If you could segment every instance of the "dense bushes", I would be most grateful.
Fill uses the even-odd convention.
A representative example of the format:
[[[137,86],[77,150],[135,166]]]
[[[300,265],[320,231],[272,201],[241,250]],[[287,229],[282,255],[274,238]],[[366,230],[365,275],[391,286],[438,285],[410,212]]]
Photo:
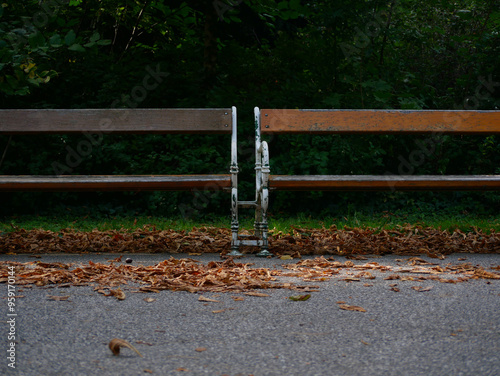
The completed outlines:
[[[245,175],[242,196],[252,198],[253,151],[253,106],[264,108],[367,108],[440,109],[496,109],[500,107],[500,13],[495,1],[367,1],[243,1],[126,1],[68,0],[5,2],[0,6],[0,107],[5,108],[208,107],[238,106],[241,170]],[[414,137],[374,136],[296,137],[280,136],[270,140],[275,173],[436,173],[455,174],[500,173],[498,137]],[[228,166],[229,143],[209,138],[142,136],[136,137],[106,136],[105,140],[68,173],[161,173],[220,172],[220,166]],[[186,193],[155,193],[135,194],[8,194],[1,209],[2,213],[88,206],[90,211],[175,215],[198,199],[203,201],[201,213],[229,213],[227,196],[221,192],[208,200]],[[395,210],[399,207],[441,211],[454,205],[465,211],[473,207],[498,208],[497,194],[370,193],[307,193],[308,200],[290,201],[304,194],[281,192],[274,197],[272,210],[344,212],[352,208],[371,210]],[[75,148],[82,136],[0,137],[1,173],[53,174],[53,163],[66,159],[69,147]],[[146,91],[139,89],[150,72],[158,72],[157,86]]]

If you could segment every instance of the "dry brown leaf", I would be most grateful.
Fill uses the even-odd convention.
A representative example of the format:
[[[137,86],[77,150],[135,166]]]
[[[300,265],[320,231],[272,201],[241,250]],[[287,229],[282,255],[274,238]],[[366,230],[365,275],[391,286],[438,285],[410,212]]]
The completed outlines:
[[[156,299],[154,298],[144,298],[143,300],[149,303],[156,301]]]
[[[423,259],[418,257],[413,257],[408,260],[409,265],[415,266],[416,265],[435,265],[431,263],[430,263]]]
[[[126,297],[125,293],[119,288],[118,288],[114,290],[109,290],[109,294],[105,295],[106,296],[114,296],[119,300],[124,300]]]
[[[416,291],[420,292],[424,292],[429,291],[434,287],[432,286],[425,287],[421,286],[412,286],[411,288]]]
[[[390,275],[384,278],[384,280],[396,280],[400,279],[400,276],[396,274],[391,274],[393,275]]]
[[[115,356],[119,355],[121,347],[125,347],[130,349],[136,352],[139,356],[143,357],[142,355],[135,347],[125,340],[121,339],[113,338],[109,343],[109,347],[112,352]]]
[[[482,268],[478,268],[474,270],[474,276],[477,277],[487,279],[500,279],[500,274],[490,272],[486,271]]]
[[[360,278],[352,277],[345,277],[340,279],[341,280],[348,282],[353,282],[360,281]]]
[[[367,311],[363,308],[359,306],[349,305],[345,304],[341,304],[340,306],[339,304],[339,308],[344,310],[355,311],[361,312],[365,312]]]
[[[267,293],[251,292],[245,292],[244,294],[249,296],[262,297],[268,297],[271,295],[265,294]]]
[[[208,302],[212,302],[219,303],[220,301],[214,299],[208,298],[204,296],[200,296],[198,300],[199,301]]]
[[[245,299],[245,298],[237,296],[233,296],[232,299],[235,301],[244,301]]]
[[[50,300],[61,301],[69,301],[67,300],[71,297],[69,296],[48,296],[46,297]]]
[[[196,348],[195,351],[200,352],[206,351],[208,349],[204,347],[198,347],[200,348]]]

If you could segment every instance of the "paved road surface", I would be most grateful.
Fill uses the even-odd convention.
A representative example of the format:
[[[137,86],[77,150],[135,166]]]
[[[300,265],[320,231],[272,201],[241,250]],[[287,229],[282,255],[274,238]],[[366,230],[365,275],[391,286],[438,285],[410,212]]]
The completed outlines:
[[[220,301],[216,303],[198,302],[199,294],[164,291],[157,294],[129,293],[124,301],[98,294],[90,287],[50,288],[23,288],[16,302],[18,315],[16,319],[15,369],[9,368],[7,285],[1,284],[0,314],[4,323],[0,342],[3,355],[0,362],[1,375],[208,375],[329,375],[469,375],[500,376],[500,280],[474,280],[455,284],[426,281],[419,283],[385,280],[380,273],[372,272],[377,278],[370,281],[371,287],[364,286],[364,282],[345,282],[335,278],[320,284],[320,292],[312,292],[310,300],[295,302],[287,298],[297,293],[287,290],[266,290],[270,297],[244,296],[244,301],[234,301],[234,294],[202,294]],[[46,255],[41,261],[84,262],[90,260],[104,262],[117,255]],[[142,358],[128,349],[122,349],[119,356],[113,356],[108,347],[109,340],[116,337],[127,340],[143,354]],[[500,255],[466,255],[468,262],[481,265],[487,269],[500,264]],[[257,266],[273,267],[297,260],[261,259],[246,257],[242,262],[255,262]],[[171,255],[132,255],[135,264],[156,264]],[[386,265],[399,265],[400,255],[354,262],[376,261]],[[340,310],[338,301],[363,307],[367,312]],[[0,260],[33,261],[29,256],[14,256],[0,255]],[[437,260],[440,264],[455,263],[465,255],[453,255],[443,260]],[[47,295],[71,295],[68,301],[47,300]],[[418,292],[410,288],[415,285],[434,286],[430,291]],[[219,260],[217,254],[192,257],[204,261]],[[392,283],[398,283],[399,292],[391,291]],[[153,303],[144,301],[145,297],[157,298]]]

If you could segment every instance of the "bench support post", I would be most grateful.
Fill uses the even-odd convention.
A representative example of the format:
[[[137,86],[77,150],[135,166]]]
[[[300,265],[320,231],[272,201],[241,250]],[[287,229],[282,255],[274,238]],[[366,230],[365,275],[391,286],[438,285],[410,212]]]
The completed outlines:
[[[256,137],[255,135],[256,153],[256,197],[255,230],[255,236],[259,237],[261,250],[257,255],[259,257],[264,257],[273,256],[268,250],[268,224],[267,220],[268,198],[268,185],[270,169],[269,166],[269,155],[267,142],[262,142],[260,128],[261,123],[260,116],[260,111],[257,107],[254,109]]]
[[[238,171],[239,173],[237,158],[237,118],[236,107],[232,106],[232,125],[233,123],[231,146],[231,165],[230,169],[231,177],[231,213],[232,211],[231,220],[231,230],[232,234],[231,243],[231,251],[228,256],[239,257],[244,255],[239,250],[240,243],[238,237],[239,228],[238,213]]]

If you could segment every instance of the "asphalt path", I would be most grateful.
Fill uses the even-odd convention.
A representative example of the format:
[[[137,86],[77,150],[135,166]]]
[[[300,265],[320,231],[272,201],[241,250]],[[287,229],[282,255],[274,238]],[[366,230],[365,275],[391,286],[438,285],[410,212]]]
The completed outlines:
[[[264,290],[270,297],[260,297],[229,293],[194,293],[165,291],[158,293],[127,293],[132,286],[121,287],[127,294],[125,301],[96,293],[91,286],[18,288],[16,301],[15,332],[15,369],[9,367],[10,333],[6,284],[0,284],[0,314],[4,323],[0,342],[3,355],[0,362],[0,375],[231,375],[399,375],[469,375],[500,376],[500,280],[481,279],[455,284],[432,281],[417,282],[386,280],[383,273],[371,271],[375,278],[367,285],[363,282],[347,282],[335,277],[319,284],[321,288],[305,301],[293,301],[288,298],[298,292],[287,290]],[[500,255],[470,255],[456,254],[442,260],[426,259],[442,265],[459,263],[458,259],[466,257],[469,263],[482,266],[487,270],[500,264]],[[40,260],[47,262],[104,262],[118,255],[43,255]],[[294,263],[298,260],[263,259],[246,257],[239,261],[255,263],[255,267],[280,268],[283,263]],[[123,347],[119,356],[113,355],[107,345],[114,338],[124,339],[137,348],[143,356]],[[171,255],[131,255],[134,264],[152,265],[164,260]],[[384,265],[401,266],[401,256],[384,256],[354,263],[359,264],[371,261]],[[0,261],[34,261],[30,256],[0,255]],[[339,301],[364,308],[366,312],[339,310]],[[218,255],[207,254],[201,256],[188,256],[206,262],[220,259]],[[48,300],[49,295],[71,296],[67,301]],[[411,286],[433,287],[429,291],[417,292]],[[200,302],[200,294],[220,302]],[[145,297],[153,297],[156,301],[146,302]],[[287,278],[287,282],[307,283]],[[396,282],[399,292],[392,290]],[[345,261],[344,257],[335,257],[339,261]],[[245,300],[233,300],[236,295]]]

